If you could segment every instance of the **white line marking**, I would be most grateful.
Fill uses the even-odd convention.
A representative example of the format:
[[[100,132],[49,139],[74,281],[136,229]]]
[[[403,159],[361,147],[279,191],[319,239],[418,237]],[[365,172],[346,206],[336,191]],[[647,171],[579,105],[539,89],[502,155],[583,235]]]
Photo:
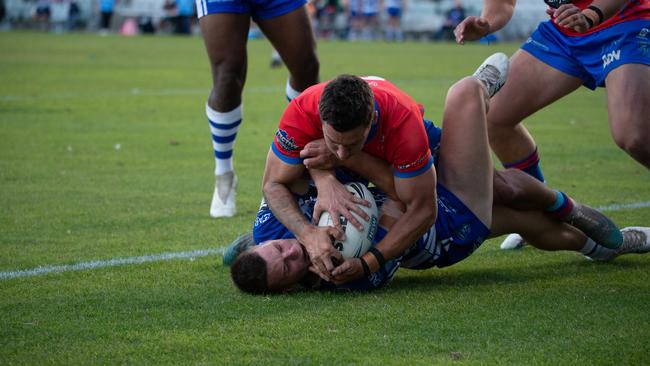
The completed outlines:
[[[643,202],[638,202],[626,204],[614,204],[606,206],[597,207],[596,209],[603,212],[614,211],[629,209],[636,209],[641,208],[650,207],[650,201],[647,201]]]
[[[149,262],[164,261],[175,259],[191,259],[224,253],[225,247],[215,248],[181,252],[170,252],[153,255],[149,255],[136,257],[118,258],[107,260],[97,260],[86,262],[80,262],[75,264],[67,265],[40,266],[32,269],[4,272],[0,272],[0,280],[5,280],[23,277],[28,277],[42,275],[46,274],[85,270],[126,265],[140,264]]]
[[[46,274],[86,270],[124,265],[133,265],[151,262],[164,261],[176,259],[190,259],[225,253],[225,247],[214,248],[180,252],[168,252],[154,255],[150,255],[135,257],[119,258],[107,260],[98,260],[86,262],[79,262],[75,264],[67,265],[60,265],[40,266],[32,269],[0,272],[0,280],[8,280],[17,278],[37,276]],[[598,207],[598,211],[615,211],[650,207],[650,201],[639,202],[624,204],[616,204]]]

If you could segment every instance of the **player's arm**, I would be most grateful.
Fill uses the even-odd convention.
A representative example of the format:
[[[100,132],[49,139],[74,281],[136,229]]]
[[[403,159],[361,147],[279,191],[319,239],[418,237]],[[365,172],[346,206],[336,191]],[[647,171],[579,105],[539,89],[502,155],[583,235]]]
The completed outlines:
[[[489,34],[497,31],[504,27],[509,22],[512,17],[517,0],[485,0],[480,17],[472,16],[467,17],[458,25],[454,31],[456,42],[462,44],[466,41],[470,41],[477,40]]]
[[[347,190],[345,186],[339,182],[333,170],[309,169],[309,172],[317,188],[318,195],[313,214],[314,223],[317,223],[322,213],[326,211],[332,218],[343,216],[360,231],[363,230],[363,225],[350,212],[355,213],[364,220],[367,221],[371,218],[357,205],[360,204],[370,207],[370,202],[355,196]],[[339,220],[333,220],[336,228],[341,230],[341,225]]]
[[[367,215],[357,204],[362,204],[369,207],[371,203],[353,195],[337,179],[333,169],[336,167],[341,166],[342,162],[328,149],[323,139],[308,142],[300,152],[300,156],[303,160],[303,164],[308,170],[315,184],[318,191],[318,195],[313,214],[314,223],[318,222],[322,213],[326,211],[333,217],[338,217],[343,216],[351,223],[361,231],[364,226],[350,213],[352,211],[365,220],[370,219]],[[336,228],[341,228],[339,220],[333,220]]]
[[[344,161],[339,160],[327,147],[323,139],[309,142],[300,153],[300,157],[304,159],[304,164],[309,170],[318,187],[319,179],[325,184],[327,179],[335,179],[334,173],[314,172],[319,175],[315,177],[312,171],[319,170],[330,170],[335,167],[343,167],[360,175],[373,183],[391,198],[397,199],[394,186],[392,170],[389,164],[383,160],[367,153],[362,150],[356,153]]]
[[[360,151],[342,163],[342,166],[360,175],[371,182],[391,198],[395,199],[399,199],[396,192],[391,165],[381,159],[371,155],[363,151]]]
[[[554,22],[561,26],[572,29],[577,32],[585,32],[603,22],[618,13],[630,0],[594,0],[588,7],[582,10],[572,4],[565,4],[560,6],[556,9],[548,8],[546,13],[553,17]]]
[[[303,164],[287,164],[277,157],[271,149],[267,156],[262,186],[264,198],[275,216],[287,229],[291,231],[304,246],[307,251],[313,266],[313,271],[325,280],[331,280],[330,273],[333,268],[332,258],[342,259],[340,252],[331,245],[331,236],[342,240],[342,233],[333,227],[321,228],[312,225],[304,216],[300,210],[294,197],[289,188],[292,183],[301,178],[305,170]]]
[[[408,178],[394,177],[395,190],[399,199],[406,207],[404,214],[398,219],[383,240],[375,246],[383,259],[387,261],[398,256],[407,249],[434,224],[437,216],[436,193],[436,177],[434,167],[430,167],[420,175]],[[372,273],[378,271],[381,265],[376,255],[369,251],[363,255],[361,260],[355,258],[346,260],[343,264],[335,269],[332,273],[335,283],[340,284],[362,277],[364,273],[362,260],[368,265],[368,270]]]

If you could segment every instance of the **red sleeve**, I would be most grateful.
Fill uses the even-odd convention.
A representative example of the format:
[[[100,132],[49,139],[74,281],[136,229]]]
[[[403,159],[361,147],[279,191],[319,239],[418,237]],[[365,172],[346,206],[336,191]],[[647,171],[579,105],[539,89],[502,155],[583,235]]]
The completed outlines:
[[[396,120],[398,121],[393,127],[389,143],[387,143],[387,152],[391,159],[395,176],[403,178],[413,177],[421,174],[428,170],[433,162],[430,150],[428,144],[428,140],[420,112],[414,109],[411,110],[405,109],[401,116]]]
[[[276,156],[286,163],[291,164],[301,164],[303,159],[298,156],[300,152],[308,142],[318,139],[317,130],[311,120],[309,115],[302,109],[298,103],[294,100],[286,109],[281,119],[272,144],[272,149]]]

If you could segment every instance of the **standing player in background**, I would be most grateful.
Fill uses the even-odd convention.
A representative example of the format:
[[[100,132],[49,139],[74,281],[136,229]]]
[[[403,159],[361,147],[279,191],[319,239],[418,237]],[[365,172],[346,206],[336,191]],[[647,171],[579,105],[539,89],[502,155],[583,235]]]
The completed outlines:
[[[591,89],[607,85],[609,123],[615,142],[632,157],[650,170],[650,69],[650,0],[576,0],[574,4],[565,4],[547,11],[552,19],[541,23],[519,51],[513,55],[507,84],[494,99],[488,117],[491,145],[505,167],[519,167],[543,181],[535,142],[520,122],[530,115],[584,85]],[[515,0],[486,0],[481,17],[467,17],[455,30],[456,40],[460,43],[469,40],[476,40],[503,27],[510,19],[514,10]]]
[[[544,182],[536,143],[521,122],[527,117],[584,85],[591,89],[606,85],[608,101],[608,114],[611,133],[617,145],[643,166],[650,169],[650,0],[575,0],[574,4],[548,0],[551,19],[542,23],[521,48],[512,57],[508,81],[500,92],[492,101],[488,117],[490,143],[493,150],[506,168],[519,168]],[[512,16],[516,0],[485,0],[481,17],[467,17],[455,30],[456,42],[476,40],[505,26]],[[521,242],[517,237],[508,237],[504,249],[520,246]]]
[[[363,21],[362,39],[367,41],[370,40],[375,40],[377,37],[377,32],[379,28],[379,15],[380,7],[379,0],[360,0],[362,5]]]
[[[318,82],[319,62],[316,53],[316,43],[305,7],[305,0],[272,0],[263,2],[255,0],[237,0],[229,2],[222,2],[206,0],[196,0],[197,13],[211,67],[213,84],[206,106],[206,111],[212,136],[216,165],[215,173],[216,179],[210,213],[211,217],[232,217],[236,212],[236,205],[235,201],[237,180],[232,161],[234,142],[242,120],[242,92],[245,82],[247,67],[247,54],[246,47],[251,17],[256,23],[281,56],[290,73],[286,86],[286,96],[289,101],[299,95],[301,91]]]
[[[385,27],[384,40],[389,41],[402,42],[404,38],[403,33],[401,27],[401,18],[406,6],[406,0],[385,0],[385,8],[388,16],[387,23]]]
[[[99,0],[99,8],[101,17],[100,22],[100,32],[99,30],[100,35],[106,35],[110,32],[111,26],[111,22],[116,1],[114,0]]]

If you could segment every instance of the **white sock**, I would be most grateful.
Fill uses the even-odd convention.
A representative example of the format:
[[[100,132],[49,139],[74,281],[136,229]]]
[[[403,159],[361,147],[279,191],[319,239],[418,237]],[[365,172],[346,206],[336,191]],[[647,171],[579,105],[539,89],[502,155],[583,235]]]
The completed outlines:
[[[206,103],[206,114],[208,118],[212,137],[214,153],[216,162],[215,175],[220,175],[229,172],[233,170],[233,165],[232,161],[233,149],[236,136],[241,124],[242,118],[242,104],[228,112],[218,112],[212,109]]]
[[[612,255],[617,251],[610,249],[598,244],[590,238],[588,238],[584,246],[580,251],[581,253],[590,258],[596,260],[606,260],[612,257]]]
[[[286,97],[289,102],[301,94],[302,93],[294,89],[293,88],[290,84],[290,83],[289,79],[287,79],[285,91],[286,93]]]

